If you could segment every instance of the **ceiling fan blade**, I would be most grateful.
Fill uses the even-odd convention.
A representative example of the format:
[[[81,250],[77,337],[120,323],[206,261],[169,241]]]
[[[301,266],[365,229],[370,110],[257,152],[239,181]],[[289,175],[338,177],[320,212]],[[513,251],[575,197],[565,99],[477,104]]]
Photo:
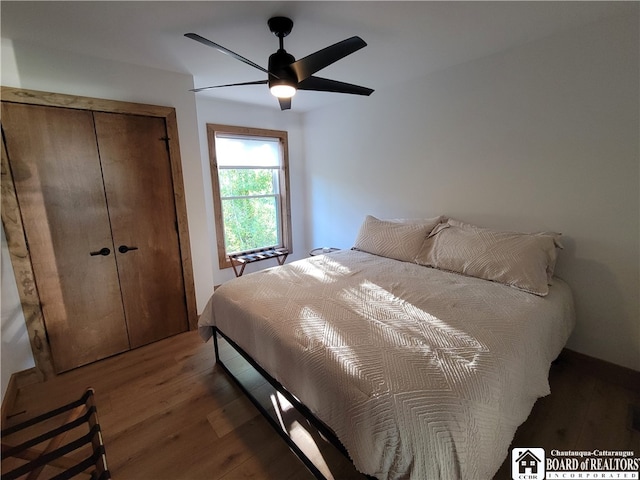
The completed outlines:
[[[267,84],[269,80],[258,80],[260,81],[256,81],[237,83],[220,85],[204,87],[192,89],[188,90],[194,92],[199,92],[205,90],[216,88],[228,87],[237,86],[250,85]]]
[[[291,98],[278,98],[281,110],[286,110],[291,109]]]
[[[291,67],[296,74],[299,82],[303,81],[318,71],[354,52],[368,45],[359,36],[354,36],[311,54],[291,64]]]
[[[323,91],[341,93],[361,95],[369,96],[375,90],[365,87],[351,84],[334,80],[327,79],[319,77],[311,76],[298,84],[297,88],[301,90]]]
[[[249,65],[262,71],[275,77],[275,75],[271,74],[268,70],[255,63],[236,53],[199,35],[194,33],[186,33],[184,36],[191,39],[203,44],[214,48],[223,53],[228,55]]]

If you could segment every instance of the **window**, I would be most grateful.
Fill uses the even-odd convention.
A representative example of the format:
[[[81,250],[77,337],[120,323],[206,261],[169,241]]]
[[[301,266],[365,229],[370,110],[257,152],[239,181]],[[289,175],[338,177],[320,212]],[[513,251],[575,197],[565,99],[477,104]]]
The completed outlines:
[[[288,167],[288,152],[287,131],[282,131],[207,124],[207,129],[214,201],[214,207],[219,265],[221,269],[230,267],[229,254],[250,252],[267,248],[287,248],[292,252]]]

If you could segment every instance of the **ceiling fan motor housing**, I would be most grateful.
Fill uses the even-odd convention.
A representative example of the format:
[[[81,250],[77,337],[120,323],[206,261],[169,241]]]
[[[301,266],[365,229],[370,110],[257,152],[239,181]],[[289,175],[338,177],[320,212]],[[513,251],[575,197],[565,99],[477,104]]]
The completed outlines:
[[[269,57],[268,70],[274,75],[269,75],[269,86],[270,88],[275,85],[290,85],[296,87],[298,83],[297,77],[290,65],[295,62],[295,58],[283,49],[280,49]]]

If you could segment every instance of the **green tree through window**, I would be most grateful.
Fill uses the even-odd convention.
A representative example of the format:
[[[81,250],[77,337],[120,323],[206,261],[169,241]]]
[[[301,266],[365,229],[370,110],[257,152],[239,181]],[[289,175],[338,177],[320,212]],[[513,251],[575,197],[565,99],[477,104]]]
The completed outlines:
[[[225,245],[227,253],[233,253],[269,247],[278,246],[279,242],[277,192],[274,192],[274,177],[277,172],[263,169],[257,170],[224,169],[219,171],[225,238]]]

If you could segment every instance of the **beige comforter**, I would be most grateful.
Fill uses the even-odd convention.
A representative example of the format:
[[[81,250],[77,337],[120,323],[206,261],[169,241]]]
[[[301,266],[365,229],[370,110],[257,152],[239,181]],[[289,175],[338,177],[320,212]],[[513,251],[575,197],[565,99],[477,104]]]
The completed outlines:
[[[358,471],[383,479],[490,479],[504,460],[516,429],[527,417],[536,399],[549,393],[548,374],[550,363],[561,351],[574,325],[572,293],[564,282],[556,278],[548,296],[543,298],[499,284],[355,251],[339,251],[240,277],[222,285],[213,295],[200,318],[200,332],[204,339],[211,337],[211,325],[216,325],[338,434]]]

